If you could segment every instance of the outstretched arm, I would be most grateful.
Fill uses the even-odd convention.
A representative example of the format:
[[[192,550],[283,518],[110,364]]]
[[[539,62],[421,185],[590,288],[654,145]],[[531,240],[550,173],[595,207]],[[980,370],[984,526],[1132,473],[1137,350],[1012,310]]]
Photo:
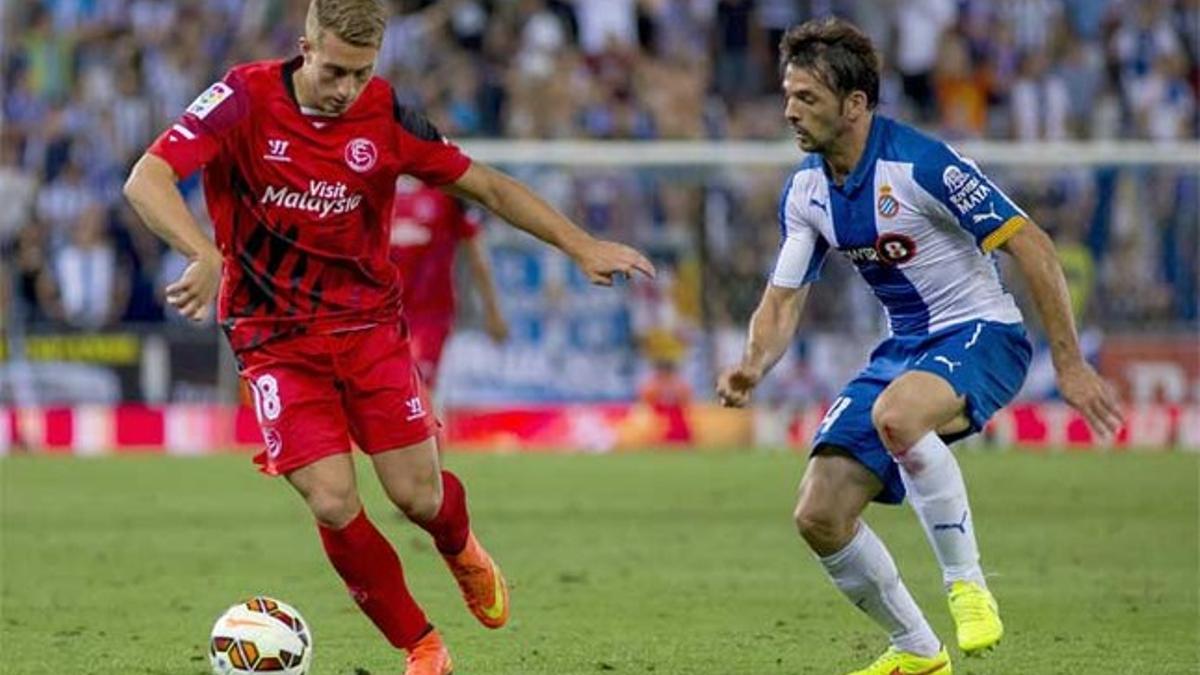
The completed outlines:
[[[1117,397],[1112,387],[1101,378],[1084,359],[1080,350],[1066,281],[1052,239],[1033,222],[1027,222],[1001,246],[1014,258],[1034,300],[1035,308],[1050,342],[1053,363],[1057,374],[1058,386],[1065,400],[1084,415],[1093,429],[1104,436],[1114,435],[1123,424]]]
[[[124,194],[147,227],[190,261],[180,279],[165,288],[167,301],[187,318],[196,321],[204,320],[219,285],[222,257],[217,247],[201,229],[189,210],[176,184],[177,178],[173,169],[164,159],[147,152],[135,164],[124,186]]]
[[[449,187],[451,192],[479,203],[511,224],[562,250],[576,262],[592,283],[604,286],[612,286],[614,275],[630,275],[636,270],[651,278],[655,275],[654,267],[642,254],[630,247],[619,243],[595,239],[540,198],[521,182],[483,164],[475,162]]]
[[[765,375],[778,361],[786,351],[794,336],[807,298],[809,286],[805,285],[795,288],[780,286],[769,283],[750,321],[746,347],[740,364],[722,373],[718,380],[717,390],[721,403],[728,407],[743,407],[748,403],[753,390]]]
[[[468,265],[476,289],[480,294],[485,314],[485,324],[487,332],[493,341],[499,344],[507,341],[509,329],[501,311],[491,269],[481,235],[477,235],[466,240],[465,245]]]

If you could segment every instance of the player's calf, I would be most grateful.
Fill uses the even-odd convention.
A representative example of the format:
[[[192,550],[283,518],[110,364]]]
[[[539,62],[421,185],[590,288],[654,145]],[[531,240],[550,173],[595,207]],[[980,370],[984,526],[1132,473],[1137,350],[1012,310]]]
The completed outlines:
[[[799,488],[799,495],[793,516],[798,532],[814,552],[823,557],[844,549],[857,533],[859,516],[870,501],[881,489],[878,479],[866,468],[846,451],[834,446],[826,445],[818,448],[817,452],[810,460]]]

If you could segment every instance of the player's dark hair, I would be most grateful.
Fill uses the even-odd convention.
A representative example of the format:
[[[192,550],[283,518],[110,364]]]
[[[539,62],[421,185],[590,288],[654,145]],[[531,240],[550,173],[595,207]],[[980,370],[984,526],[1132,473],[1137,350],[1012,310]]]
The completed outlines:
[[[387,20],[387,9],[381,0],[310,0],[305,27],[306,36],[311,40],[319,39],[322,31],[328,30],[348,44],[358,47],[372,47],[377,48],[381,46]]]
[[[814,19],[790,28],[784,35],[779,46],[779,66],[781,75],[788,65],[808,70],[842,98],[857,90],[865,93],[869,109],[877,106],[879,95],[880,67],[879,56],[868,35],[852,24],[835,16],[820,19]]]

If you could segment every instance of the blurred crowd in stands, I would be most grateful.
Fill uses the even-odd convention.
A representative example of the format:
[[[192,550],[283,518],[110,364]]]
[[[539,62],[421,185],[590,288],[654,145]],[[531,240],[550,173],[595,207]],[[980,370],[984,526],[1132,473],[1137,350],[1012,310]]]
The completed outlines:
[[[874,37],[883,54],[882,111],[952,139],[1137,139],[1163,142],[1196,138],[1200,0],[555,0],[396,0],[376,72],[393,83],[402,101],[421,108],[451,138],[494,137],[517,139],[776,139],[784,133],[775,48],[787,26],[831,12],[854,20]],[[294,55],[307,3],[302,0],[34,0],[5,3],[0,49],[4,95],[0,115],[0,243],[4,251],[4,319],[96,329],[122,321],[176,321],[162,308],[161,289],[184,264],[137,223],[119,193],[126,171],[151,140],[232,63]],[[741,325],[754,307],[777,248],[775,207],[787,170],[546,170],[514,167],[585,227],[646,246],[671,273],[671,321],[703,327]],[[1109,327],[1196,321],[1197,174],[1194,169],[1090,168],[990,171],[1058,239],[1083,317]],[[810,310],[817,325],[877,327],[878,310],[846,269],[833,266],[827,274],[835,288]],[[199,212],[202,202],[195,177],[183,189]],[[643,313],[658,322],[663,311]]]

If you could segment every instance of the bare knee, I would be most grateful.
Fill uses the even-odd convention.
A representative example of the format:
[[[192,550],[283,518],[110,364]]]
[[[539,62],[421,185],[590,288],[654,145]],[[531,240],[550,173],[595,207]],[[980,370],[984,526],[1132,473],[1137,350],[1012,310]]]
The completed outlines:
[[[341,529],[350,523],[359,513],[362,509],[362,505],[357,493],[353,486],[347,487],[318,487],[305,496],[305,501],[319,524],[330,529]]]
[[[839,513],[829,505],[815,503],[811,501],[801,499],[795,510],[793,516],[800,535],[817,554],[824,556],[830,555],[844,548],[853,537],[857,519],[856,515]]]
[[[885,395],[877,399],[872,408],[872,423],[884,445],[893,455],[901,454],[913,445],[930,430],[918,419],[910,411],[906,411],[897,398]]]
[[[443,493],[440,476],[434,476],[432,480],[415,480],[409,481],[399,489],[390,491],[389,497],[399,510],[404,513],[406,517],[415,522],[428,522],[436,517],[441,507]]]

